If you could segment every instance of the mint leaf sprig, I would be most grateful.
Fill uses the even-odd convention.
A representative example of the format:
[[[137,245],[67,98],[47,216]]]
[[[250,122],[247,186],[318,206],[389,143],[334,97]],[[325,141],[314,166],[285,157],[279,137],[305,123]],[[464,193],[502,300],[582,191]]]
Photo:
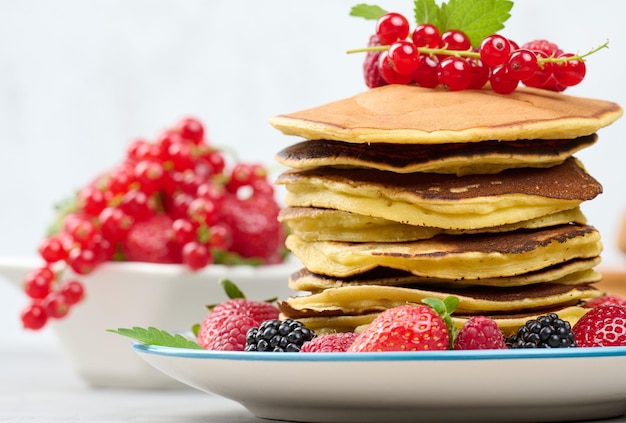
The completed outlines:
[[[148,345],[162,346],[167,347],[195,349],[203,349],[196,342],[192,341],[180,334],[173,334],[163,330],[158,329],[154,327],[143,328],[139,327],[133,327],[131,328],[120,328],[116,330],[110,329],[106,331],[109,332],[114,333],[134,339]]]

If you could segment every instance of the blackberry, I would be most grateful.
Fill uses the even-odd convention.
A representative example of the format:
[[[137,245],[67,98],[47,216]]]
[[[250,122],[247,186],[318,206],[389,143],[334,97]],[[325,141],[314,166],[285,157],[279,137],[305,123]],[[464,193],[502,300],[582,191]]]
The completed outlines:
[[[316,335],[314,331],[304,326],[301,322],[290,319],[280,320],[273,319],[264,321],[258,328],[254,327],[248,330],[246,337],[246,344],[245,351],[276,352],[299,352],[304,343],[313,339]]]
[[[561,348],[576,347],[576,344],[570,323],[561,319],[554,313],[553,313],[527,321],[525,325],[520,327],[515,334],[511,335],[507,340],[507,347],[512,349],[519,348]]]

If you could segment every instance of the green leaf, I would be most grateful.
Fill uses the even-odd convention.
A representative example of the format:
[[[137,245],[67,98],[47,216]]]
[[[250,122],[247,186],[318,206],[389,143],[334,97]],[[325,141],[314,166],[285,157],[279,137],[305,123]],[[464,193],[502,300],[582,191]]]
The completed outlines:
[[[509,19],[511,10],[513,6],[513,2],[509,0],[450,0],[447,4],[442,4],[442,24],[441,31],[456,29],[464,31],[469,38],[473,47],[478,47],[483,39],[487,36],[496,33],[504,28],[504,23]]]
[[[219,281],[223,288],[229,299],[241,298],[245,298],[245,296],[243,292],[237,287],[238,286],[228,279],[223,279]]]
[[[363,4],[359,4],[352,7],[350,12],[350,16],[359,17],[369,20],[377,20],[382,16],[387,13],[387,11],[378,6],[374,5]]]
[[[441,20],[440,11],[440,7],[436,4],[435,0],[414,0],[414,16],[416,24],[423,24],[428,23],[440,27]]]
[[[454,296],[447,296],[443,301],[446,307],[447,312],[451,314],[455,311],[459,303],[459,301],[458,297]]]
[[[116,330],[109,329],[108,332],[115,333],[120,335],[129,337],[149,345],[153,345],[169,347],[195,349],[203,349],[197,343],[186,338],[180,334],[174,334],[152,327],[144,328],[138,327],[134,327],[130,329],[126,328],[120,328]]]
[[[191,330],[192,328],[192,332],[197,338],[201,325],[200,323],[195,323],[194,325],[193,323]]]
[[[454,324],[452,320],[451,315],[457,308],[459,301],[456,296],[447,296],[443,301],[437,298],[429,297],[422,299],[422,303],[429,305],[432,308],[439,314],[446,325],[450,334],[450,348],[453,348],[454,341],[458,333],[458,328]]]

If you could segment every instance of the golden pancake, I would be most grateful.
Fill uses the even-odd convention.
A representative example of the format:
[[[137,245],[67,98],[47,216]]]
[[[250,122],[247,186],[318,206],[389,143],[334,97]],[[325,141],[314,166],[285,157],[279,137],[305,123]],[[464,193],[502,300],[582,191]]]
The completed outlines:
[[[428,145],[420,144],[398,144],[380,143],[358,144],[327,140],[308,140],[290,146],[280,151],[275,157],[278,162],[291,168],[306,169],[325,166],[370,168],[401,173],[426,172],[453,174],[460,176],[468,174],[493,174],[509,168],[530,167],[550,167],[561,163],[576,152],[593,144],[597,138],[596,134],[570,139],[540,140],[524,140],[507,142],[493,141],[485,141],[473,143],[457,143]]]
[[[429,277],[421,277],[401,270],[378,267],[365,273],[345,278],[340,278],[317,274],[313,273],[305,268],[291,274],[288,281],[289,287],[295,291],[319,292],[326,289],[358,285],[372,285],[395,286],[420,285],[471,286],[489,286],[504,287],[521,286],[545,282],[563,284],[587,284],[602,281],[602,274],[593,269],[600,263],[600,256],[587,259],[576,259],[554,265],[535,271],[524,274],[505,277],[484,278],[476,279],[459,279],[453,280]]]
[[[429,144],[474,142],[490,140],[509,141],[525,139],[564,139],[593,134],[599,129],[610,124],[622,115],[623,111],[616,103],[572,96],[541,89],[519,88],[510,94],[502,95],[488,89],[480,90],[449,91],[442,89],[432,89],[406,85],[388,85],[366,91],[352,97],[294,113],[276,116],[270,119],[270,124],[285,134],[311,139],[327,139],[355,143]]]
[[[506,170],[495,175],[469,175],[461,177],[430,173],[401,174],[367,169],[351,169],[319,168],[308,170],[289,170],[279,176],[277,182],[286,186],[288,192],[285,200],[288,206],[325,208],[342,210],[368,216],[373,216],[407,224],[452,229],[476,229],[496,226],[528,220],[577,207],[581,202],[592,199],[603,191],[601,185],[587,173],[577,160],[569,158],[563,164],[549,168],[527,168]]]
[[[567,321],[573,326],[584,314],[590,310],[581,306],[566,306],[537,310],[533,312],[525,312],[502,314],[483,314],[495,321],[505,336],[509,336],[513,333],[528,320],[550,313],[554,313],[558,314],[560,318]],[[297,320],[314,330],[319,334],[342,332],[357,332],[361,330],[375,319],[379,313],[373,313],[369,314],[352,316],[347,315],[327,317],[326,316],[298,318]],[[463,325],[472,315],[460,315],[452,314],[452,320],[456,327],[460,329]],[[286,314],[281,314],[282,319],[287,318]]]
[[[456,234],[483,232],[503,232],[521,229],[531,229],[558,225],[568,223],[586,224],[587,220],[579,207],[525,221],[504,225],[473,230],[456,230],[410,225],[396,222],[376,217],[362,215],[338,210],[309,207],[286,207],[281,210],[278,217],[279,221],[286,223],[292,233],[307,241],[379,242],[400,242],[427,239],[441,233]]]
[[[476,279],[520,275],[574,259],[592,258],[598,256],[602,250],[600,235],[593,226],[572,224],[533,230],[522,230],[498,234],[440,235],[426,240],[398,243],[351,243],[326,241],[306,242],[294,235],[288,235],[286,242],[287,248],[313,273],[339,277],[347,277],[366,272],[379,266],[406,271],[422,277],[435,277],[445,279]]]
[[[550,307],[575,305],[583,300],[599,296],[602,292],[588,285],[568,285],[543,283],[528,286],[504,288],[499,287],[441,288],[417,286],[405,287],[370,285],[345,286],[327,289],[318,293],[290,297],[286,300],[279,302],[279,308],[282,313],[292,318],[352,315],[361,315],[379,312],[406,304],[420,304],[424,298],[437,298],[442,300],[451,295],[456,296],[459,302],[455,313],[472,315],[528,311]]]

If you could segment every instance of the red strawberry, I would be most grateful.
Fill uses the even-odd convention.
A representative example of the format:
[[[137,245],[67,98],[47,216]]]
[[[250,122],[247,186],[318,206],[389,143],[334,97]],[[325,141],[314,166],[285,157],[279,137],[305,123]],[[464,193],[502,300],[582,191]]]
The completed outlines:
[[[246,199],[241,199],[234,195],[227,195],[221,208],[225,211],[224,220],[232,231],[232,241],[231,250],[246,258],[259,258],[267,263],[278,258],[284,245],[285,235],[285,230],[283,226],[278,220],[278,215],[280,207],[271,195],[263,194],[255,194]]]
[[[403,305],[382,312],[360,333],[348,350],[350,352],[410,351],[443,350],[448,349],[450,340],[449,330],[441,316],[432,308],[426,305]]]
[[[345,333],[334,333],[318,336],[310,341],[304,343],[300,351],[303,352],[346,352],[356,338],[358,334],[353,332],[347,332]]]
[[[127,260],[134,261],[162,263],[180,263],[180,258],[176,249],[172,248],[172,224],[173,220],[167,215],[155,215],[148,219],[136,223],[130,228],[125,240],[122,242],[122,250]]]
[[[589,308],[593,308],[601,305],[610,304],[624,306],[626,306],[626,299],[623,298],[616,295],[606,294],[601,296],[594,298],[588,301],[584,305],[584,307]]]
[[[248,316],[233,314],[223,314],[218,318],[212,319],[209,325],[203,325],[198,336],[198,344],[205,349],[209,350],[230,351],[244,351],[246,344],[246,335],[249,329],[253,327],[257,327],[259,324],[256,320]]]
[[[378,51],[367,52],[363,65],[363,72],[366,85],[371,88],[387,85],[387,83],[381,76],[378,64],[380,53],[382,52]],[[372,35],[369,40],[367,47],[383,45],[379,41],[377,35]]]
[[[455,339],[454,346],[454,350],[472,350],[495,349],[506,349],[505,339],[496,322],[484,316],[473,316],[465,323]]]
[[[626,307],[608,304],[606,305],[601,305],[592,309],[579,319],[577,323],[573,326],[572,330],[578,347],[611,346],[626,346]]]

